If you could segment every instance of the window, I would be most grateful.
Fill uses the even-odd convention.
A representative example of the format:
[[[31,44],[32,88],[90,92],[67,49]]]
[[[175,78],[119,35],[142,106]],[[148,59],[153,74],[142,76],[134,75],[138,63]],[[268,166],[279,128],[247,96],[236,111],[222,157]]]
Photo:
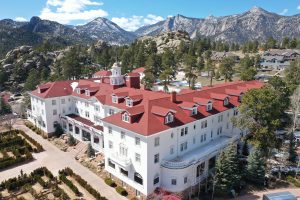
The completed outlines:
[[[177,180],[176,179],[172,179],[171,182],[172,185],[176,185],[177,184]]]
[[[234,112],[234,116],[238,115],[239,111],[238,113],[238,109],[235,109]]]
[[[77,113],[79,113],[78,108],[75,108],[75,113],[79,114]]]
[[[192,115],[196,115],[197,113],[197,107],[193,107],[192,110]]]
[[[61,104],[65,104],[65,99],[61,99]]]
[[[109,115],[113,115],[114,114],[114,110],[113,109],[109,109]]]
[[[44,110],[42,108],[41,113],[42,111],[42,115],[44,115]]]
[[[111,141],[109,141],[109,148],[112,149],[113,147],[113,142]]]
[[[140,145],[140,138],[136,137],[135,138],[135,143],[136,145]]]
[[[80,132],[80,131],[79,127],[75,126],[75,134],[79,134]]]
[[[213,157],[209,159],[209,170],[215,167],[216,161],[216,157]]]
[[[52,100],[52,105],[56,105],[56,100]]]
[[[204,135],[204,141],[206,141],[206,132]]]
[[[203,135],[201,135],[201,144],[203,141]]]
[[[65,112],[65,108],[64,109],[63,107],[62,112],[64,115],[66,111]]]
[[[138,173],[135,172],[134,175],[134,181],[142,185],[143,185],[143,180],[142,176]]]
[[[110,167],[115,169],[115,164],[111,162],[110,158],[108,161],[108,164]]]
[[[122,115],[122,119],[124,122],[128,122],[129,123],[130,118],[128,114],[126,112]]]
[[[133,101],[130,99],[126,99],[126,106],[131,107],[133,106]]]
[[[188,133],[188,127],[185,127],[185,135],[189,134]]]
[[[211,102],[207,104],[206,107],[206,111],[211,111],[212,109],[212,103]]]
[[[98,105],[94,106],[94,110],[97,112],[101,111],[100,110],[100,106],[96,106]]]
[[[174,118],[173,114],[169,113],[165,118],[165,123],[167,124],[173,122]]]
[[[184,136],[184,128],[182,128],[181,131],[181,136]]]
[[[187,142],[185,142],[181,144],[180,147],[180,151],[183,151],[187,149]]]
[[[213,136],[213,131],[211,131],[211,139]]]
[[[101,120],[99,116],[94,116],[94,121],[99,123],[100,121],[101,123]]]
[[[72,132],[73,132],[73,125],[69,123],[69,131]]]
[[[118,97],[114,95],[112,97],[112,102],[114,103],[118,103]]]
[[[196,124],[194,124],[193,128],[194,126],[194,131],[196,128]]]
[[[68,110],[71,111],[71,107],[68,107]]]
[[[224,100],[224,106],[227,106],[229,103],[229,98],[227,96]]]
[[[229,129],[229,123],[227,121],[226,128],[227,129]]]
[[[207,120],[203,121],[201,123],[201,129],[207,128]]]
[[[89,112],[87,111],[86,110],[85,115],[88,119],[89,117]]]
[[[125,132],[121,131],[121,139],[125,139]]]
[[[90,96],[90,91],[89,90],[85,90],[85,94],[86,96]]]
[[[128,171],[124,170],[126,169],[120,168],[121,175],[122,173],[124,176],[128,176]]]
[[[193,138],[193,144],[197,143],[196,142],[196,138],[194,136]]]
[[[170,148],[170,155],[173,155],[174,153],[174,147],[172,145]]]
[[[135,161],[139,163],[141,162],[141,158],[140,154],[136,153],[135,154]]]
[[[57,115],[57,110],[55,108],[53,111],[53,115]]]
[[[158,163],[159,161],[159,154],[155,154],[154,157],[154,163]]]
[[[99,137],[95,136],[94,137],[94,141],[93,139],[94,143],[98,144],[99,142]]]
[[[196,169],[196,177],[199,177],[200,176],[204,173],[205,169],[205,162],[202,162],[204,163],[199,164]]]
[[[108,127],[108,133],[111,134],[112,134],[112,128],[110,127]]]
[[[186,184],[188,180],[188,179],[187,175],[185,178],[184,176],[184,184]]]
[[[89,107],[89,103],[87,102],[85,102],[85,107]]]
[[[223,121],[223,115],[219,115],[218,117],[218,121],[219,123]]]
[[[222,133],[222,127],[219,127],[217,131],[217,133],[218,135]]]
[[[153,184],[153,185],[157,185],[155,184],[159,183],[159,175],[157,175],[154,177]]]
[[[154,146],[156,146],[154,147],[159,146],[160,140],[159,136],[158,138],[157,136],[155,139]]]
[[[123,146],[125,145],[120,144],[119,151],[120,155],[126,157],[127,157],[127,153],[128,151],[127,147]]]

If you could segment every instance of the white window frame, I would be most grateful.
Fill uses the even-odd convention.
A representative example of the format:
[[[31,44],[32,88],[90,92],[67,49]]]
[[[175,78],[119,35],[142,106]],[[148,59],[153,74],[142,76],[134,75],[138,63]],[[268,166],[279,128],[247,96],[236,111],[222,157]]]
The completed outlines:
[[[133,106],[133,100],[132,99],[126,98],[126,106],[131,107]]]
[[[165,122],[166,124],[170,123],[174,121],[174,115],[172,113],[168,113],[166,117],[165,118]]]
[[[114,95],[112,95],[112,102],[117,104],[118,102],[118,97]]]
[[[192,113],[190,114],[194,115],[197,115],[198,111],[198,107],[196,106],[195,105],[192,109]]]
[[[127,112],[126,112],[122,114],[122,121],[129,123],[130,121],[130,117]]]
[[[227,96],[224,100],[224,106],[227,106],[229,103],[229,98]]]
[[[135,137],[135,145],[140,146],[141,142],[140,138],[139,137]]]
[[[135,153],[135,162],[140,163],[141,163],[141,155],[139,153]]]
[[[155,138],[154,139],[154,146],[156,147],[160,145],[160,139],[161,138],[157,137]]]

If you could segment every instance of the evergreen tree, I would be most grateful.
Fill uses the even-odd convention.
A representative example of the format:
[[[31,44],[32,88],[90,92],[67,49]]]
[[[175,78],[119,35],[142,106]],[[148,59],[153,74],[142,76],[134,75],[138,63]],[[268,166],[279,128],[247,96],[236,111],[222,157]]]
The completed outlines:
[[[74,135],[69,134],[68,143],[68,145],[73,146],[76,144],[76,139],[72,136]]]
[[[239,162],[238,158],[236,145],[231,144],[233,145],[231,145],[225,149],[225,151],[221,153],[217,160],[216,165],[215,184],[216,192],[220,194],[226,194],[230,192],[230,190],[231,190],[238,186],[241,179],[241,174],[239,168]]]
[[[299,84],[300,86],[300,59],[296,59],[293,63],[292,61],[291,64],[286,68],[285,73],[285,81],[287,82],[288,86],[292,92],[296,89]]]
[[[6,103],[2,97],[0,95],[0,115],[2,115],[6,114],[11,113],[11,109],[10,105]]]
[[[223,74],[225,81],[225,82],[230,81],[232,81],[233,76],[234,72],[234,68],[233,68],[235,64],[234,60],[231,58],[224,58],[221,63],[220,68],[220,72],[222,76]]]
[[[58,123],[55,124],[55,129],[54,134],[56,137],[60,137],[64,132],[60,124]]]
[[[247,160],[248,162],[247,170],[247,174],[246,177],[248,181],[254,184],[261,186],[263,186],[265,179],[265,174],[264,159],[260,151],[256,149],[250,153],[250,154]]]
[[[90,158],[94,156],[95,156],[95,151],[92,147],[91,143],[89,143],[87,149],[87,156]]]
[[[24,88],[26,90],[30,91],[35,89],[36,87],[40,82],[39,77],[40,77],[38,71],[35,69],[31,69],[25,83]]]
[[[196,61],[197,63],[195,56],[188,54],[186,56],[185,54],[184,61],[185,66],[184,70],[186,79],[187,77],[188,83],[190,88],[193,88],[194,86],[195,78],[196,80],[197,76],[195,73],[196,71]]]

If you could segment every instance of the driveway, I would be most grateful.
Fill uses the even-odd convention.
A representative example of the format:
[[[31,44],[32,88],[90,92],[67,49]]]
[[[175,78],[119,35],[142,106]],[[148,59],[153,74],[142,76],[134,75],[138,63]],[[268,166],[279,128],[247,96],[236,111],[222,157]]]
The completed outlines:
[[[42,145],[45,150],[44,152],[33,154],[35,160],[26,164],[21,165],[16,167],[5,170],[0,172],[0,182],[15,177],[19,175],[21,170],[25,173],[30,173],[35,169],[39,167],[45,166],[56,176],[58,175],[58,171],[67,167],[71,168],[75,173],[79,175],[84,179],[95,189],[100,192],[101,196],[103,196],[109,199],[115,200],[116,199],[125,200],[128,199],[120,195],[112,188],[105,184],[104,180],[79,163],[74,158],[70,153],[61,151],[55,146],[47,140],[43,139],[43,138],[32,131],[24,125],[22,125],[19,120],[14,126],[15,129],[19,129],[23,131]]]

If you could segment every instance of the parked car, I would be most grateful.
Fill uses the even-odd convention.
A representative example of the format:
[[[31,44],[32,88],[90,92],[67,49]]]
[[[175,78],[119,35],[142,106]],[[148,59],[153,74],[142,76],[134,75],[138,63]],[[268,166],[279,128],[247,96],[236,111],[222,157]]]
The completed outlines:
[[[297,197],[292,194],[293,193],[287,192],[279,192],[277,193],[272,193],[264,194],[263,196],[263,200],[298,200],[295,198]]]

